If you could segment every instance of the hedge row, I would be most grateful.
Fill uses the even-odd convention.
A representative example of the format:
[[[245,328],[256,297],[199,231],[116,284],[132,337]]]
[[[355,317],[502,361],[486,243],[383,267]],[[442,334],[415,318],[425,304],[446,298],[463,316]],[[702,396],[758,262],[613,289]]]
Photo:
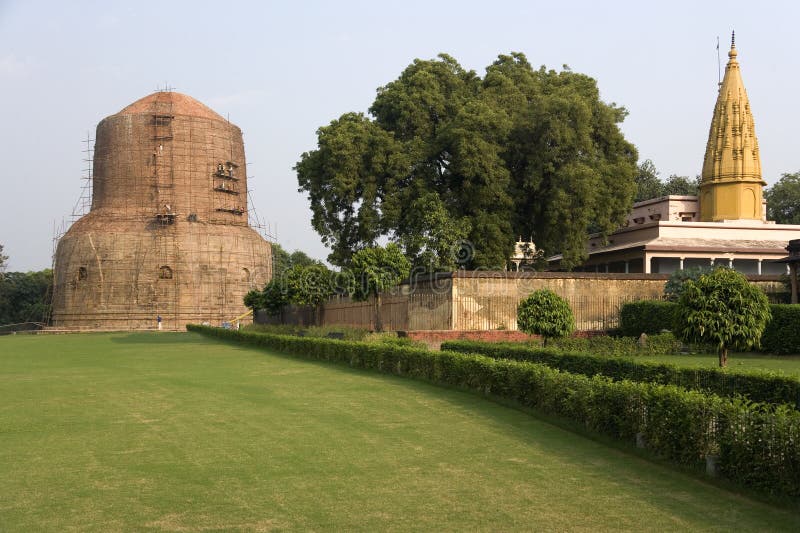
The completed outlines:
[[[674,318],[677,304],[673,302],[654,300],[642,300],[624,304],[620,310],[620,319],[619,334],[624,336],[637,337],[644,333],[650,335],[673,329]]]
[[[616,382],[602,376],[590,377],[562,372],[544,365],[450,352],[433,352],[411,347],[371,345],[357,342],[304,338],[243,332],[198,326],[188,326],[189,330],[220,338],[261,347],[309,359],[327,361],[459,387],[502,398],[580,423],[590,430],[631,441],[639,434],[654,452],[677,463],[698,467],[707,455],[718,455],[720,474],[734,482],[774,494],[800,498],[800,413],[788,408],[770,409],[758,404],[685,390],[674,386],[626,381]]]
[[[770,306],[772,314],[772,319],[768,324],[762,336],[761,343],[763,351],[778,354],[800,354],[800,304],[774,304]]]
[[[675,312],[677,304],[673,302],[645,300],[623,304],[620,311],[620,324],[619,331],[620,335],[638,337],[642,332],[650,334],[673,329]],[[762,351],[777,354],[800,354],[800,304],[770,304],[772,319],[767,325],[761,339]]]
[[[603,375],[617,381],[626,379],[632,381],[674,385],[693,390],[704,391],[728,397],[743,395],[752,401],[774,404],[789,404],[800,409],[800,378],[768,372],[732,372],[714,368],[689,368],[670,364],[578,353],[567,353],[548,349],[501,343],[492,343],[460,340],[443,342],[440,349],[468,353],[480,354],[495,359],[507,359],[540,363],[564,371],[588,376]]]

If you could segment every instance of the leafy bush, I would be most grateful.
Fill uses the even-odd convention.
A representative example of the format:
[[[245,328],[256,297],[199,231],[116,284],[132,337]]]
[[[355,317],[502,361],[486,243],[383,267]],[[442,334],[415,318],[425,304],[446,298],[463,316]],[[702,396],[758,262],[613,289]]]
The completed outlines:
[[[650,335],[673,329],[676,307],[676,303],[657,300],[642,300],[624,304],[621,308],[619,333],[624,336],[637,337],[642,333]]]
[[[771,353],[780,354],[800,354],[800,304],[774,304],[770,306],[772,315],[772,319],[765,329],[761,339],[761,345],[763,350]]]
[[[434,352],[410,347],[274,335],[189,325],[187,329],[219,338],[261,347],[313,360],[321,360],[454,386],[509,400],[578,422],[590,430],[630,441],[642,433],[649,448],[659,455],[680,464],[699,467],[707,454],[719,454],[721,473],[733,482],[768,492],[796,498],[800,496],[800,486],[797,482],[800,466],[800,412],[787,408],[771,409],[759,404],[686,390],[675,386],[627,381],[616,382],[599,374],[591,377],[558,371],[545,365],[497,359],[448,351]]]
[[[744,372],[723,371],[716,368],[690,368],[669,364],[576,353],[564,353],[556,350],[500,343],[490,343],[458,340],[441,343],[441,349],[482,355],[495,359],[507,359],[540,363],[564,371],[590,376],[603,375],[612,379],[675,385],[695,390],[711,392],[718,395],[731,397],[743,395],[753,401],[775,404],[789,403],[800,408],[800,379],[775,373],[754,371]]]
[[[542,335],[545,347],[549,339],[563,337],[570,334],[575,328],[575,322],[573,314],[568,302],[548,289],[542,289],[534,292],[519,303],[517,311],[518,329],[532,335]]]
[[[687,281],[683,293],[678,302],[675,323],[675,334],[684,341],[713,345],[718,350],[720,368],[726,366],[729,348],[743,350],[760,346],[760,339],[771,316],[768,300],[761,289],[749,283],[743,274],[727,268],[715,268],[712,272],[702,275],[695,281]]]

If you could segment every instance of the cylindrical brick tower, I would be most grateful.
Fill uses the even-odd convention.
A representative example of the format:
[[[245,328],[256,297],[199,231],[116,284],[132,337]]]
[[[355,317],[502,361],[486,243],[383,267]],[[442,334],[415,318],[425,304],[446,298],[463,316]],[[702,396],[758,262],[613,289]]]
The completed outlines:
[[[241,130],[195,99],[176,92],[158,92],[141,99],[100,122],[96,133],[91,211],[76,222],[58,242],[55,260],[55,279],[52,320],[54,327],[72,329],[156,329],[160,316],[163,329],[183,329],[186,323],[220,323],[246,312],[242,299],[250,288],[261,288],[271,277],[271,245],[248,225],[246,164]]]

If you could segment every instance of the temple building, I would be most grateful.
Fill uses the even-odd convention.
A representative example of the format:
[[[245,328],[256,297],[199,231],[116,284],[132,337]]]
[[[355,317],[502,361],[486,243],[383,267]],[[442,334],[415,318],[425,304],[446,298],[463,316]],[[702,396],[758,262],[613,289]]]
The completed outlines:
[[[800,225],[782,225],[766,220],[766,208],[762,191],[766,184],[762,178],[758,143],[750,104],[742,79],[734,38],[714,110],[702,170],[699,196],[666,196],[635,203],[623,226],[604,241],[599,235],[591,236],[588,243],[589,258],[579,270],[624,273],[671,273],[679,269],[720,264],[748,274],[781,274],[787,271],[787,264],[775,262],[785,257],[787,242],[800,236]],[[561,256],[548,259],[556,269]]]

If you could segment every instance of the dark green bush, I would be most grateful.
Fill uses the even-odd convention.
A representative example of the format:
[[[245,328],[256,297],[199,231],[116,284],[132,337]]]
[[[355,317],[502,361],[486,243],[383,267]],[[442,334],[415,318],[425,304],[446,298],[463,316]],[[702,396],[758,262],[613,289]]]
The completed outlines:
[[[639,433],[643,435],[649,448],[661,456],[680,464],[699,467],[707,454],[719,454],[721,472],[731,481],[775,494],[800,497],[800,412],[787,408],[771,409],[762,405],[686,390],[675,386],[627,381],[616,382],[599,374],[591,377],[563,372],[544,365],[451,352],[433,352],[411,347],[275,335],[189,325],[187,329],[219,338],[266,348],[308,359],[332,362],[459,387],[505,399],[583,424],[587,429],[630,441]]]
[[[556,350],[502,343],[491,343],[459,340],[443,342],[440,349],[468,353],[475,353],[495,359],[507,359],[540,363],[564,371],[588,376],[603,375],[615,380],[626,380],[676,385],[689,389],[709,392],[723,396],[731,397],[742,395],[753,401],[774,404],[790,404],[800,408],[800,379],[770,372],[734,372],[717,368],[695,368],[681,367],[672,364],[586,354],[561,352]]]
[[[677,308],[676,303],[656,300],[642,300],[624,304],[620,310],[620,325],[619,330],[621,335],[626,336],[637,337],[644,333],[649,335],[659,333],[664,330],[672,330],[673,326],[675,313]]]
[[[772,314],[772,320],[767,326],[761,338],[761,342],[762,350],[770,353],[779,354],[800,354],[800,304],[773,304],[770,306]]]

